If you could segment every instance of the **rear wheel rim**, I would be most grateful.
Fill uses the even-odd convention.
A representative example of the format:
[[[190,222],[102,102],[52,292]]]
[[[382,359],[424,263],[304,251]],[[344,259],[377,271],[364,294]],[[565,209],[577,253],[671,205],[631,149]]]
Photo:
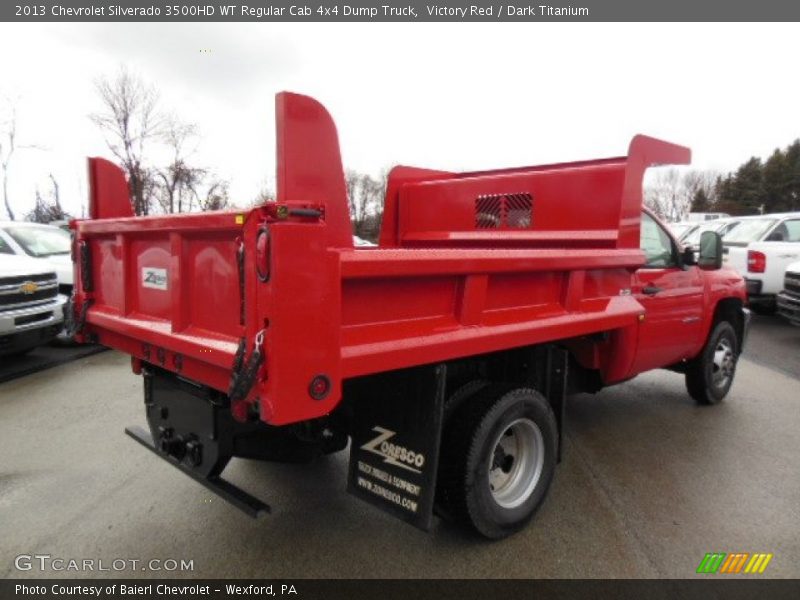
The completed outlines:
[[[544,440],[539,426],[529,418],[520,418],[509,424],[495,439],[488,462],[487,481],[493,499],[501,508],[510,509],[518,507],[529,499],[541,477],[544,463]]]
[[[732,344],[726,337],[722,337],[718,341],[713,354],[711,376],[713,385],[718,389],[724,389],[732,379],[736,360]]]

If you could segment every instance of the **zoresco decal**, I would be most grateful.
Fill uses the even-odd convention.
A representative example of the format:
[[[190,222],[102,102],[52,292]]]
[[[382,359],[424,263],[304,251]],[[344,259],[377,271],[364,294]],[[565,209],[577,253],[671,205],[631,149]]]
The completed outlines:
[[[379,434],[360,448],[382,457],[384,462],[407,470],[419,474],[425,463],[425,458],[424,454],[412,451],[402,446],[389,441],[396,435],[396,432],[384,428],[376,425],[372,430]]]
[[[164,290],[168,290],[168,281],[167,270],[162,268],[143,267],[141,271],[142,273],[142,287]]]

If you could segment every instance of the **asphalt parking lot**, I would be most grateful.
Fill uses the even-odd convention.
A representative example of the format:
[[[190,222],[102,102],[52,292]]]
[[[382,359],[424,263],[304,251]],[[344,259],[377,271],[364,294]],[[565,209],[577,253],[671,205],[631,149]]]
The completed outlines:
[[[54,342],[50,344],[38,347],[22,355],[1,357],[0,362],[0,383],[31,374],[79,359],[100,352],[107,351],[105,347],[91,344],[81,345],[67,345]]]
[[[569,399],[565,454],[548,498],[529,529],[505,541],[487,544],[441,521],[426,535],[345,494],[346,452],[303,467],[235,460],[225,475],[273,505],[273,514],[259,521],[252,521],[158,459],[123,434],[124,425],[144,423],[140,380],[130,372],[128,357],[109,351],[0,384],[0,573],[1,577],[86,576],[92,573],[18,571],[13,564],[19,554],[45,554],[66,559],[193,560],[193,571],[174,572],[130,570],[105,572],[102,576],[257,577],[370,577],[691,577],[706,552],[773,552],[766,576],[800,578],[800,369],[800,331],[771,318],[757,317],[730,397],[718,407],[697,407],[685,393],[681,375],[656,371],[593,396],[581,395]]]

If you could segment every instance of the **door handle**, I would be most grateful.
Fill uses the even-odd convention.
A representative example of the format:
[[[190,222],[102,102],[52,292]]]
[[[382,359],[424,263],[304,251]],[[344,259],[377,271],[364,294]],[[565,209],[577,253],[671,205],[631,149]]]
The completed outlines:
[[[652,296],[662,291],[662,288],[652,285],[648,285],[642,288],[642,292],[643,294]]]

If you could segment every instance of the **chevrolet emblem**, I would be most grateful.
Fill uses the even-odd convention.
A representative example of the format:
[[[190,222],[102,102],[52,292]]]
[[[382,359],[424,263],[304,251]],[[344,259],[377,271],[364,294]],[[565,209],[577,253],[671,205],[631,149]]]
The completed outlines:
[[[20,285],[19,291],[23,294],[29,295],[35,293],[39,288],[38,284],[32,281],[27,281]]]

